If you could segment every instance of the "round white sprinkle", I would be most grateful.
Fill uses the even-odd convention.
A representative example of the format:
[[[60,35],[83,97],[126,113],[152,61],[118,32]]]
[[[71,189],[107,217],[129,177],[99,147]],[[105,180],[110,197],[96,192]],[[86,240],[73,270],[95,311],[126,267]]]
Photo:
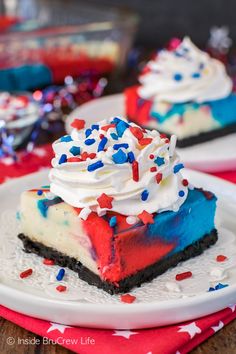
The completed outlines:
[[[81,219],[86,220],[91,212],[91,209],[89,208],[83,208],[80,213],[79,216]]]
[[[130,225],[132,225],[138,222],[138,218],[134,216],[128,216],[126,219],[126,223]]]

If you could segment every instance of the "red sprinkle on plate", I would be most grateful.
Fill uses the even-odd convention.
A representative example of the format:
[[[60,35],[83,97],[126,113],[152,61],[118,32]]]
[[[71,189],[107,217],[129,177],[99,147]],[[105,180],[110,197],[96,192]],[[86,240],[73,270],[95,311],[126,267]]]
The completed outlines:
[[[128,294],[123,294],[125,295],[121,295],[120,298],[122,302],[127,303],[133,303],[136,299],[136,297],[132,295]]]
[[[67,287],[62,285],[60,285],[56,287],[56,290],[59,292],[65,292],[67,289]]]
[[[217,255],[216,260],[218,262],[223,262],[227,260],[228,258],[226,256],[222,255]]]
[[[28,276],[32,275],[33,271],[31,268],[29,269],[28,269],[20,273],[20,278],[23,278],[21,279],[25,278],[30,277]]]
[[[46,265],[50,265],[50,266],[55,264],[54,260],[44,258],[46,259],[43,260],[43,264]]]
[[[180,273],[176,275],[175,279],[178,281],[179,281],[192,277],[192,273],[191,271],[187,271],[187,272]]]

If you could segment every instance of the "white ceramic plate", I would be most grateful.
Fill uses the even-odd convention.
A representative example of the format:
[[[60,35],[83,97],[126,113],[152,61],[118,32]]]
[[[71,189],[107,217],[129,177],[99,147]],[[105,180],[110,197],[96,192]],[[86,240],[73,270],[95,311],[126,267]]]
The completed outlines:
[[[19,230],[15,215],[21,192],[26,189],[46,185],[48,171],[44,170],[6,183],[0,187],[0,265],[0,294],[1,304],[11,309],[27,315],[63,324],[101,328],[132,329],[167,325],[201,317],[217,311],[236,303],[236,186],[230,183],[202,173],[186,170],[185,175],[194,185],[209,188],[218,195],[218,207],[216,222],[219,233],[219,241],[202,255],[187,261],[168,271],[151,282],[129,292],[136,296],[136,301],[132,304],[121,303],[119,295],[112,296],[79,279],[75,273],[67,269],[63,283],[68,286],[68,292],[60,293],[54,290],[58,283],[55,279],[59,266],[44,266],[41,258],[32,254],[23,253],[21,243],[16,236]],[[188,270],[192,271],[193,277],[179,282],[175,281],[175,275]],[[33,275],[23,280],[19,278],[19,272],[29,268],[33,268]],[[214,286],[219,282],[230,285],[218,291],[208,292],[209,286]],[[222,263],[216,263],[216,257],[219,253],[227,256],[228,260]]]
[[[230,135],[207,142],[186,148],[178,149],[178,152],[182,160],[187,167],[207,172],[212,172],[230,170],[236,168],[236,134],[230,134]],[[69,133],[71,130],[70,124],[76,116],[86,119],[87,124],[94,123],[100,120],[114,116],[125,116],[124,103],[124,98],[123,94],[117,94],[94,100],[83,105],[73,111],[69,116],[66,122],[66,128]]]

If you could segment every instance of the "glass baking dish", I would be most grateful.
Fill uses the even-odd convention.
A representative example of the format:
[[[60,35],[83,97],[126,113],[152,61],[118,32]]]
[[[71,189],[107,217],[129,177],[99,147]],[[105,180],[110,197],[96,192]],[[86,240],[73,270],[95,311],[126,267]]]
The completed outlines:
[[[91,72],[103,75],[122,69],[134,37],[138,21],[136,14],[127,10],[101,7],[89,2],[83,2],[75,0],[67,0],[65,4],[64,0],[23,0],[19,1],[11,0],[4,0],[2,8],[2,13],[17,20],[8,29],[0,34],[0,90],[17,91],[32,90],[44,87],[53,83],[60,84],[68,74],[75,77]]]

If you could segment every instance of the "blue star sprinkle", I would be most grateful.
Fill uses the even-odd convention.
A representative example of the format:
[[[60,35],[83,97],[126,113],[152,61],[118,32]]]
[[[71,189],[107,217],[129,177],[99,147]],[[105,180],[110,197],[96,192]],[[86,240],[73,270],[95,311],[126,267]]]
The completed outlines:
[[[80,154],[80,147],[74,146],[72,146],[69,151],[73,156],[81,155]]]
[[[155,163],[159,166],[163,165],[165,162],[164,158],[158,156],[154,161],[154,163]]]
[[[67,155],[66,154],[62,154],[60,158],[58,163],[61,164],[65,163],[67,160]]]
[[[117,164],[123,164],[123,163],[127,162],[127,157],[126,153],[124,153],[120,148],[116,153],[112,155],[112,158],[116,165]]]

